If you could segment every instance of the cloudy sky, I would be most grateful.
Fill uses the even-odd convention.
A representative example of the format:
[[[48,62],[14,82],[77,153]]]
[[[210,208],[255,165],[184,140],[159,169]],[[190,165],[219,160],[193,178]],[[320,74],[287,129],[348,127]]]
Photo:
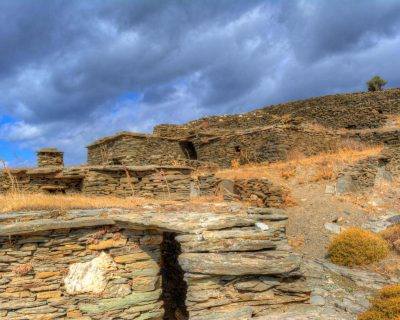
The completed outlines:
[[[273,103],[333,93],[365,90],[365,80],[378,73],[387,80],[390,87],[400,87],[400,1],[394,0],[334,0],[286,0],[175,0],[100,1],[66,0],[0,0],[0,157],[12,165],[33,165],[35,156],[34,152],[38,147],[55,146],[64,150],[68,164],[86,161],[85,145],[95,139],[121,130],[150,131],[157,123],[180,123],[206,115],[242,112]]]

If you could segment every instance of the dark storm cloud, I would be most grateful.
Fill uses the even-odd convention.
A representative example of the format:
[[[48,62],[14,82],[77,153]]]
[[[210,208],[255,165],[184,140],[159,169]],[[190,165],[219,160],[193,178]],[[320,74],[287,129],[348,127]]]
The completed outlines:
[[[398,86],[400,82],[398,55],[400,51],[400,3],[396,1],[306,1],[211,0],[175,1],[115,1],[41,0],[9,1],[3,0],[0,5],[0,113],[14,120],[0,125],[0,139],[12,141],[25,148],[54,144],[66,150],[70,161],[83,160],[84,148],[76,148],[95,138],[119,130],[151,130],[152,126],[161,122],[181,122],[208,114],[244,111],[262,105],[334,92],[361,90],[367,78],[376,73],[388,79],[391,86]]]
[[[288,30],[289,38],[293,45],[294,50],[299,57],[311,60],[319,59],[337,54],[367,49],[377,44],[382,38],[395,36],[399,33],[400,13],[400,2],[396,0],[359,1],[336,0],[338,1],[303,1],[299,2],[293,1],[287,2],[281,12],[281,18]]]

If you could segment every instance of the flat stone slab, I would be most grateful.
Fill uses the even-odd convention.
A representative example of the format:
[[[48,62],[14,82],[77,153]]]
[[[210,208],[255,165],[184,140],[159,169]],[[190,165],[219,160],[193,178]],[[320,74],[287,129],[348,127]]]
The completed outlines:
[[[143,208],[139,211],[135,210],[109,209],[79,210],[71,210],[64,212],[50,211],[16,212],[6,213],[0,215],[0,236],[6,236],[26,234],[42,231],[62,229],[87,227],[118,224],[131,229],[146,230],[152,229],[162,232],[173,232],[182,234],[186,233],[198,234],[204,231],[208,231],[239,227],[254,226],[255,220],[246,216],[237,214],[219,214],[212,212],[171,212],[163,212],[151,211]]]
[[[280,275],[285,274],[289,275],[294,273],[299,270],[301,262],[301,258],[293,253],[274,251],[267,252],[242,253],[184,253],[179,256],[179,264],[185,272],[214,275]]]

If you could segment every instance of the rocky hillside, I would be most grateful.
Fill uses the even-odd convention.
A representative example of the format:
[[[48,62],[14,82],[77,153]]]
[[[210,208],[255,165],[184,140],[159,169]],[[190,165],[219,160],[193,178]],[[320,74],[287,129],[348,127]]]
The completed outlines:
[[[213,116],[207,117],[178,126],[172,125],[160,125],[155,127],[154,132],[163,135],[190,134],[198,132],[209,132],[215,130],[237,130],[270,125],[285,124],[290,123],[299,125],[306,123],[317,124],[327,128],[336,129],[355,129],[378,128],[383,127],[392,116],[400,114],[400,89],[390,89],[377,92],[367,92],[331,95],[296,101],[266,107],[246,113],[235,115]]]

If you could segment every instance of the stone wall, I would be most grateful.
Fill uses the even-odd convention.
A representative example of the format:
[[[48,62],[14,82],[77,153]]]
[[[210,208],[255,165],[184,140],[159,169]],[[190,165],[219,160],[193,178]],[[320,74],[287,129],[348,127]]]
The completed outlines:
[[[287,198],[289,194],[288,190],[281,186],[273,184],[272,182],[267,179],[240,179],[234,181],[234,194],[238,195],[240,200],[252,203],[254,205],[278,208],[285,207]]]
[[[181,235],[175,239],[180,243],[182,253],[179,257],[179,262],[184,272],[184,278],[187,283],[186,307],[190,320],[249,319],[269,314],[274,307],[294,303],[300,303],[308,301],[310,291],[300,270],[301,258],[295,254],[291,252],[287,244],[285,232],[285,221],[288,217],[280,211],[269,209],[253,209],[248,211],[248,215],[259,221],[253,226],[239,225],[229,228],[217,228],[197,234]]]
[[[99,140],[88,146],[88,165],[135,165],[164,164],[162,165],[170,164],[180,159],[187,159],[188,157],[185,151],[182,147],[179,140],[159,137],[158,136],[124,132],[111,137],[107,137]]]
[[[88,195],[111,195],[124,197],[133,196],[180,200],[189,199],[192,181],[191,176],[192,169],[187,167],[147,166],[140,166],[136,167],[126,166],[91,166],[87,167],[53,168],[19,169],[15,169],[7,171],[0,171],[0,193],[4,193],[9,191],[34,192],[61,193],[71,194],[72,193],[82,193]]]
[[[163,305],[161,296],[160,261],[160,250],[161,236],[153,232],[127,230],[106,226],[97,228],[64,229],[6,237],[0,237],[0,318],[12,320],[21,319],[37,320],[74,318],[78,319],[163,319]]]
[[[93,168],[88,170],[83,183],[82,193],[92,195],[113,195],[125,197],[133,196],[179,200],[188,200],[190,197],[191,183],[191,168],[167,167],[147,167],[132,169],[128,167],[125,170],[120,167],[106,167]]]
[[[392,175],[389,169],[390,159],[383,155],[379,156],[371,156],[361,160],[345,168],[338,176],[336,189],[338,193],[357,192],[363,192],[367,191],[373,187],[378,183],[384,181],[392,181]]]
[[[84,171],[80,168],[75,168],[48,167],[44,168],[20,169],[0,170],[0,193],[5,193],[10,191],[25,192],[37,192],[60,193],[64,193],[68,194],[81,192],[82,186],[82,181],[84,177]]]
[[[249,163],[270,162],[285,160],[293,153],[298,152],[308,156],[330,151],[335,150],[341,146],[343,142],[342,137],[337,134],[322,132],[310,131],[291,126],[284,127],[268,127],[260,129],[249,130],[238,133],[214,137],[198,137],[193,140],[195,146],[198,152],[198,159],[205,162],[208,161],[218,163],[220,166],[227,167],[231,165],[232,161],[238,161],[243,164]]]
[[[269,314],[273,308],[291,303],[308,303],[310,293],[301,270],[301,257],[292,252],[287,242],[285,231],[287,216],[281,209],[217,206],[213,208],[208,205],[199,212],[193,212],[185,205],[181,211],[177,206],[153,211],[144,208],[132,211],[124,210],[73,210],[57,216],[55,212],[9,213],[0,215],[0,317],[12,320],[37,320],[73,318],[85,320],[96,319],[162,319],[165,309],[167,320],[199,320],[250,319]]]

